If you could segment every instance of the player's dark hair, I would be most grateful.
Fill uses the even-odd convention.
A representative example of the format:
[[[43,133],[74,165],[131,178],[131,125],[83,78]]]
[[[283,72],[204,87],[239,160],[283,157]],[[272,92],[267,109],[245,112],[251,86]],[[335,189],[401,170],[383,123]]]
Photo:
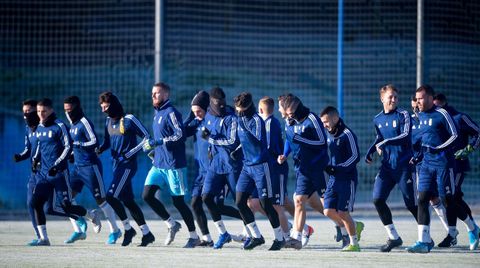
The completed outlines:
[[[326,107],[321,111],[320,116],[321,117],[325,115],[332,116],[339,116],[339,112],[338,111],[335,107],[331,106],[328,106]]]
[[[64,99],[64,103],[66,103],[71,104],[75,106],[79,106],[81,104],[80,101],[79,97],[77,96],[69,96]]]
[[[415,94],[414,93],[411,97],[411,101],[417,101]]]
[[[40,100],[37,104],[38,106],[42,106],[46,107],[53,108],[53,103],[51,99],[47,98],[44,98]]]
[[[439,93],[434,96],[434,100],[436,100],[442,103],[446,103],[447,101],[447,99],[445,95],[441,93]]]
[[[427,85],[422,85],[418,88],[417,88],[415,92],[418,92],[425,91],[426,94],[433,97],[434,95],[435,97],[435,92],[433,88],[431,86]]]
[[[248,92],[243,92],[234,98],[234,105],[237,107],[246,108],[251,106],[252,104],[252,95]]]
[[[160,88],[161,91],[169,93],[170,92],[170,88],[169,85],[163,82],[158,82],[160,83],[156,83],[155,82],[154,87],[156,87]]]
[[[225,99],[226,96],[222,88],[218,87],[213,87],[210,91],[210,97],[216,99]]]
[[[23,106],[27,106],[26,105],[34,107],[37,105],[37,101],[32,99],[26,99],[28,100],[24,100],[22,103]]]

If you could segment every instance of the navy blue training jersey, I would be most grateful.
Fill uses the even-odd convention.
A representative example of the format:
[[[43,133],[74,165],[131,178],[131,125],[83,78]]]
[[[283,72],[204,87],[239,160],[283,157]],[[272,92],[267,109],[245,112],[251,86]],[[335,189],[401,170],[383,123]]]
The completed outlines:
[[[245,116],[237,117],[238,121],[238,135],[242,148],[244,156],[244,164],[248,166],[260,164],[268,161],[270,156],[267,147],[267,137],[265,127],[265,123],[259,115],[255,113],[250,117]]]
[[[95,148],[98,147],[98,143],[97,136],[95,132],[94,127],[90,120],[85,117],[83,117],[76,122],[72,123],[69,133],[72,140],[75,165],[79,166],[83,166],[92,165],[96,164],[98,160],[97,154],[95,152]]]
[[[329,135],[327,140],[330,153],[330,164],[335,168],[335,174],[331,175],[330,178],[341,180],[350,180],[357,181],[357,170],[356,166],[360,159],[357,138],[352,130],[345,126],[341,132],[337,136]]]
[[[194,158],[197,162],[199,166],[199,172],[204,173],[208,171],[209,162],[208,155],[208,151],[209,145],[207,137],[202,136],[203,130],[206,121],[204,120],[193,119],[192,121],[188,122],[184,122],[186,135],[187,138],[193,135],[194,139]]]

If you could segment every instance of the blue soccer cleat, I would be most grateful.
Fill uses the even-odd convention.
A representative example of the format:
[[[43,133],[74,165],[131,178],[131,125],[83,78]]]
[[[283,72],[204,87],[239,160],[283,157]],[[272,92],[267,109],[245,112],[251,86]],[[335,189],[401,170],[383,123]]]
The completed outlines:
[[[475,250],[478,248],[479,242],[479,235],[480,231],[479,227],[475,225],[475,229],[473,231],[469,231],[468,233],[469,241],[470,247],[469,245],[470,250]]]
[[[50,243],[48,239],[40,239],[36,242],[38,243],[34,246],[50,246]]]
[[[229,233],[227,232],[225,233],[220,235],[216,243],[214,244],[213,249],[220,249],[224,246],[223,245],[232,241],[232,239]]]
[[[37,239],[34,239],[28,243],[27,242],[27,246],[36,246],[38,242],[40,239],[36,238]]]
[[[433,244],[431,243],[429,243],[417,241],[415,244],[405,249],[409,252],[412,253],[429,253],[431,249],[430,244]],[[431,241],[433,242],[433,240]],[[432,246],[433,248],[433,245]]]
[[[110,233],[107,241],[106,244],[111,245],[116,244],[116,242],[122,235],[122,233],[120,229],[115,232]]]
[[[83,217],[79,217],[77,221],[76,219],[76,223],[80,229],[82,233],[86,233],[87,229],[88,228],[87,223]]]
[[[63,242],[66,244],[70,244],[75,242],[76,241],[81,240],[85,240],[86,238],[86,233],[83,233],[75,232],[70,236],[71,237]]]

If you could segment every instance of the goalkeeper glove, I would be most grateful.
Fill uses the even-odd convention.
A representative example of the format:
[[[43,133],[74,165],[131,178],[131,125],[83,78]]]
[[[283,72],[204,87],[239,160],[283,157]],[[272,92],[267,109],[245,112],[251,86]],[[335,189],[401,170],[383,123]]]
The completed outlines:
[[[469,154],[473,152],[474,150],[473,146],[472,146],[469,144],[464,148],[455,152],[455,159],[458,159],[463,160],[467,159]]]

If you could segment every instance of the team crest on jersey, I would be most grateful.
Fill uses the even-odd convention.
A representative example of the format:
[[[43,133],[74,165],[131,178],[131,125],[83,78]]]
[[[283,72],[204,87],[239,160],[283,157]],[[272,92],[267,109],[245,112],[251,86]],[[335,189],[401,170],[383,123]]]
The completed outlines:
[[[160,116],[157,122],[159,124],[161,124],[162,118],[164,117]]]
[[[397,121],[395,120],[393,120],[392,125],[394,128],[397,127]]]

